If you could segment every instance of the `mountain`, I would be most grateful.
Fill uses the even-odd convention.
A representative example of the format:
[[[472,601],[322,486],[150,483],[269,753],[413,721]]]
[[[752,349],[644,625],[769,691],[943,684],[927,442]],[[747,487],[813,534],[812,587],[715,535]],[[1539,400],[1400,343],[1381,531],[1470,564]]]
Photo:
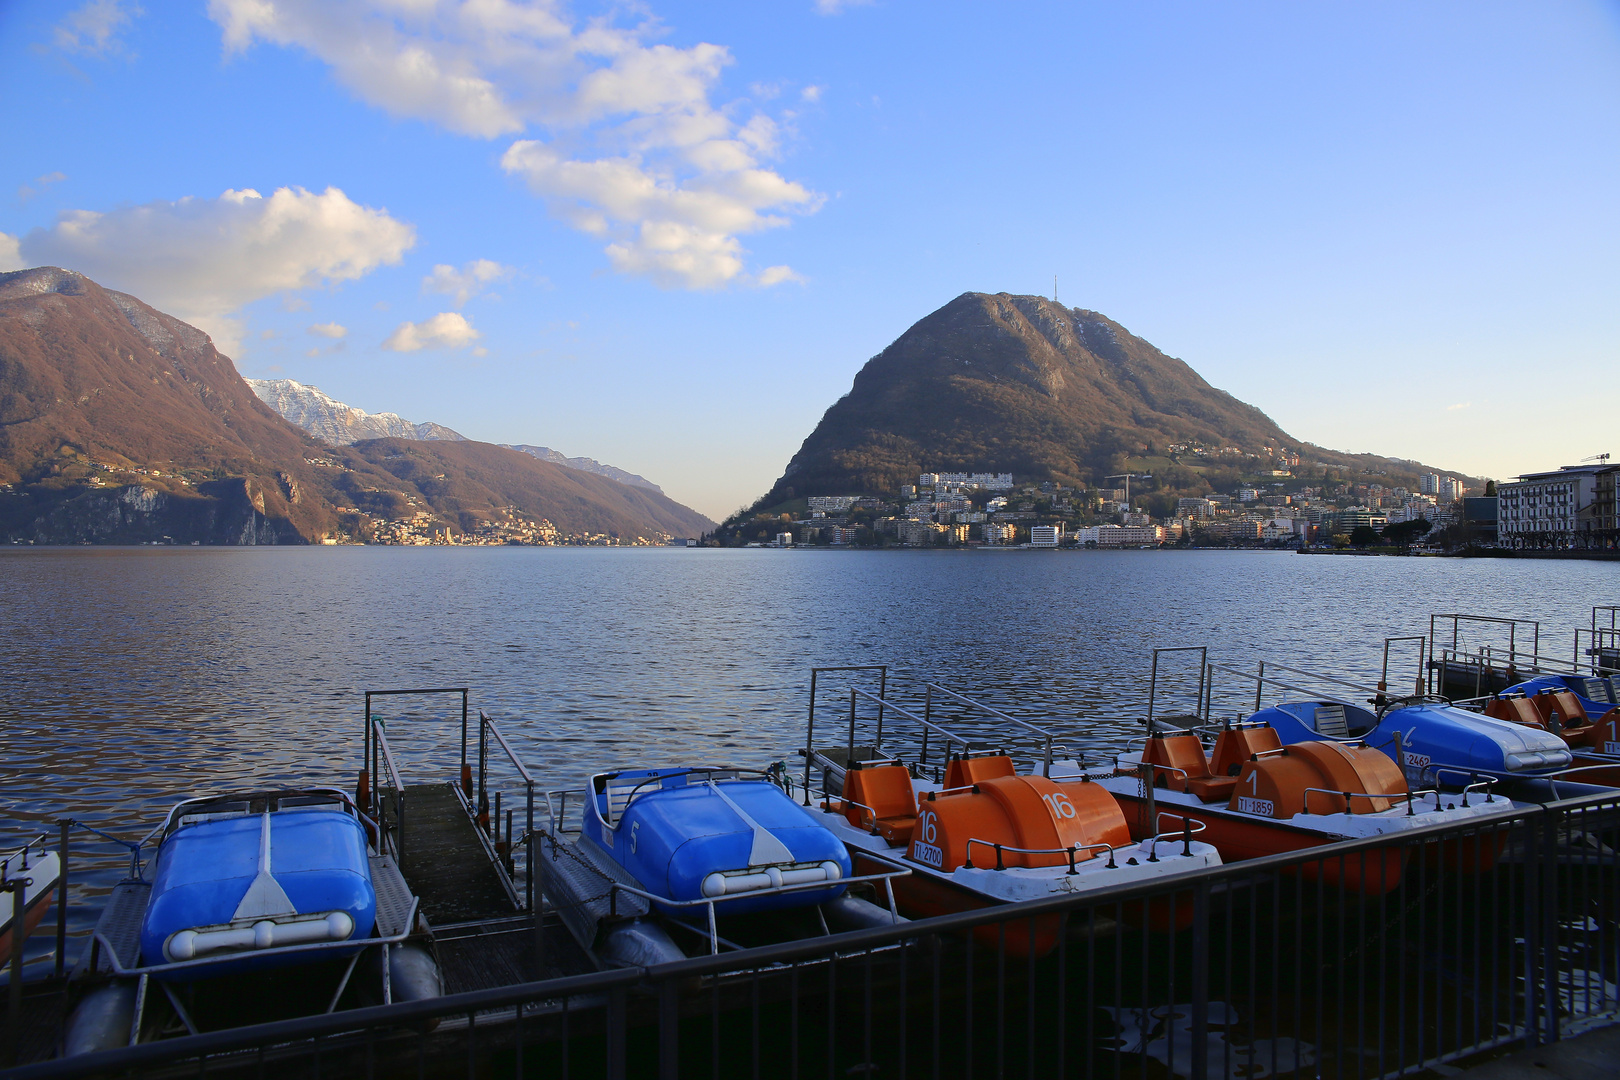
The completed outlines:
[[[757,508],[811,495],[892,494],[923,471],[1010,471],[1019,479],[1099,484],[1106,474],[1123,472],[1125,459],[1163,454],[1170,445],[1197,447],[1232,459],[1252,455],[1270,461],[1296,451],[1303,462],[1413,479],[1427,468],[1412,462],[1324,450],[1293,439],[1261,411],[1208,384],[1196,371],[1097,312],[1064,307],[1043,297],[969,292],[920,320],[860,369],[849,392],[830,407]]]
[[[538,459],[515,449],[486,443],[389,439],[356,444],[352,449],[424,494],[441,514],[464,517],[470,530],[473,522],[492,520],[504,506],[544,507],[544,517],[565,535],[610,533],[625,536],[660,534],[693,538],[716,528],[713,521],[657,492]]]
[[[393,413],[369,413],[334,399],[312,386],[288,379],[266,380],[245,379],[247,384],[259,398],[285,419],[328,445],[340,446],[377,438],[398,438],[429,441],[466,441],[464,436],[442,425],[430,422],[413,423]],[[586,457],[568,457],[548,447],[519,444],[499,444],[506,447],[558,465],[606,477],[624,484],[646,488],[662,495],[662,488],[640,476]]]
[[[664,496],[487,443],[380,438],[332,448],[289,423],[259,399],[203,332],[70,270],[44,267],[0,274],[0,540],[42,543],[127,543],[160,540],[207,543],[306,543],[325,538],[423,539],[441,531],[484,540],[645,538],[697,535],[714,527],[708,519]]]
[[[393,413],[369,413],[331,398],[317,388],[288,379],[264,380],[244,379],[250,389],[279,415],[329,445],[346,445],[366,439],[383,438],[464,441],[464,437],[451,429],[431,422],[415,424]]]
[[[643,477],[597,461],[587,457],[568,457],[557,451],[547,447],[524,444],[500,444],[509,448],[552,463],[602,476],[630,486],[641,487],[662,494],[662,488]]]

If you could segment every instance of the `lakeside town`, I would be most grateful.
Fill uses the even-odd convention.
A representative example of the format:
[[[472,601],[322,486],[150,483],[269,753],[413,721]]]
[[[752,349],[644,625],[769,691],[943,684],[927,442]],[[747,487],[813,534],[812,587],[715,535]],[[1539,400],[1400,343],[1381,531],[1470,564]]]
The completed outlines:
[[[924,472],[889,498],[859,495],[808,497],[802,511],[758,515],[739,530],[746,546],[983,547],[1075,548],[1258,547],[1322,550],[1399,546],[1403,548],[1614,551],[1620,543],[1616,527],[1616,466],[1603,454],[1598,461],[1522,475],[1510,482],[1487,481],[1473,492],[1461,476],[1422,473],[1415,490],[1396,484],[1294,475],[1299,456],[1284,451],[1272,469],[1225,492],[1191,497],[1142,497],[1152,474],[1119,474],[1125,486],[1086,488],[1050,482],[1018,483],[1012,473]]]

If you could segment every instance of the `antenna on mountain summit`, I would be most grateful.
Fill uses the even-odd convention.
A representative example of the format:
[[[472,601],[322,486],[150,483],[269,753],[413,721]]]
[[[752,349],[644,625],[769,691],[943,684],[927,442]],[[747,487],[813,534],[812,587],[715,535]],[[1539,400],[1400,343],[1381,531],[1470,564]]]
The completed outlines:
[[[1057,304],[1057,277],[1058,276],[1054,275],[1053,296],[1053,302]]]

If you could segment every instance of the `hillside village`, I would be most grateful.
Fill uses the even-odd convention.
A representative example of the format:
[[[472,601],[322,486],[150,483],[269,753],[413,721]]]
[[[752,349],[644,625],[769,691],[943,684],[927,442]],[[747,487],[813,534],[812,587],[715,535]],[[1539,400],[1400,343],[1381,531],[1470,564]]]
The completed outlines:
[[[1298,451],[1267,447],[1264,454],[1246,454],[1234,447],[1206,448],[1172,444],[1164,449],[1175,464],[1248,458],[1248,474],[1229,491],[1193,496],[1165,492],[1152,473],[1124,473],[1106,478],[1119,487],[1081,487],[1052,482],[1021,482],[1011,473],[926,472],[890,495],[815,495],[737,523],[728,534],[732,543],[767,545],[828,545],[930,547],[992,546],[1069,547],[1219,546],[1294,547],[1366,542],[1368,530],[1380,536],[1389,526],[1412,521],[1411,534],[1466,533],[1483,508],[1469,505],[1467,485],[1461,476],[1421,473],[1413,489],[1395,481],[1350,479],[1316,465],[1302,471]]]

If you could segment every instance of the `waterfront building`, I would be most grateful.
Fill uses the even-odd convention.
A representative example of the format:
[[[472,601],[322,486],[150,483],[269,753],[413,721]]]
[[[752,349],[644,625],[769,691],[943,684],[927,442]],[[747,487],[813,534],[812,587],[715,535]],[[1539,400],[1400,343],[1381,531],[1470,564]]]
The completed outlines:
[[[1601,464],[1566,466],[1555,471],[1525,474],[1498,486],[1497,528],[1499,541],[1515,548],[1545,548],[1614,549],[1620,542],[1616,516],[1616,480],[1620,465]]]
[[[1057,547],[1063,538],[1063,525],[1037,525],[1032,527],[1030,531],[1031,536],[1030,545],[1034,547]]]
[[[1104,525],[1083,528],[1076,531],[1075,539],[1081,546],[1114,547],[1137,547],[1145,545],[1156,545],[1166,538],[1166,530],[1160,526],[1127,526]]]
[[[1010,524],[987,522],[982,527],[982,534],[985,544],[1001,544],[1014,542],[1016,532],[1016,527]]]

